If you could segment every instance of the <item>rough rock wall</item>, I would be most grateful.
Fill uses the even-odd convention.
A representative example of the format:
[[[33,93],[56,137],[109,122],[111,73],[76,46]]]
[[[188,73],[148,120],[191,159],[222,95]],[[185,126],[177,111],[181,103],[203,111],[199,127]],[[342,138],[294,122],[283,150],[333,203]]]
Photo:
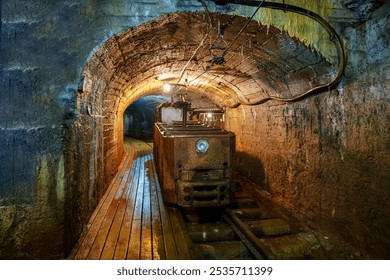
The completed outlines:
[[[255,107],[244,107],[229,111],[229,128],[237,133],[237,148],[240,171],[257,183],[277,201],[310,222],[334,235],[341,236],[374,258],[388,258],[390,254],[390,211],[388,207],[390,196],[390,126],[389,69],[389,20],[389,16],[384,7],[372,15],[372,19],[358,25],[343,24],[339,26],[348,51],[348,64],[344,79],[337,90],[315,96],[293,104],[282,104],[273,102]]]
[[[63,255],[65,204],[66,189],[65,158],[63,152],[63,144],[65,132],[63,126],[71,115],[68,109],[78,87],[72,88],[77,72],[77,48],[71,45],[72,41],[65,33],[71,33],[79,25],[73,24],[61,26],[65,17],[70,23],[77,17],[72,6],[51,1],[34,2],[2,1],[1,18],[1,79],[0,142],[2,146],[0,153],[0,258],[31,258],[50,257],[57,258]],[[72,70],[64,71],[67,67]],[[50,249],[47,243],[52,244]]]
[[[101,178],[101,162],[105,160],[102,154],[104,148],[98,140],[99,135],[103,130],[101,121],[84,116],[77,111],[79,107],[76,103],[82,77],[81,73],[91,55],[109,38],[127,29],[176,11],[195,11],[204,8],[196,1],[165,0],[161,1],[130,1],[80,0],[54,1],[50,0],[38,1],[25,1],[3,0],[1,4],[1,34],[0,117],[0,210],[0,258],[19,258],[28,259],[65,257],[96,205],[104,190],[104,182],[111,178]],[[83,126],[82,134],[77,126]],[[113,162],[114,171],[118,162]],[[83,142],[83,146],[76,145]]]

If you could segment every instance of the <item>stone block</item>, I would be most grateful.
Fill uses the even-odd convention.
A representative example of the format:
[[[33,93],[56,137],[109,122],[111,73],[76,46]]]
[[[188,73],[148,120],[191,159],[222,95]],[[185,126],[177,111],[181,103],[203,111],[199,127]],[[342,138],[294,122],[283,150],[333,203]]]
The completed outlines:
[[[242,221],[250,221],[268,218],[268,214],[263,210],[259,208],[251,208],[247,209],[242,209],[232,210],[233,213]]]
[[[300,233],[295,235],[291,235],[274,238],[268,238],[260,239],[260,242],[266,247],[273,253],[275,258],[280,260],[287,259],[311,259],[312,254],[319,249],[320,245],[314,235],[309,233]]]
[[[246,223],[251,230],[257,237],[266,236],[272,236],[288,234],[290,233],[290,228],[289,224],[284,221],[280,219],[264,219],[266,220],[251,221]]]

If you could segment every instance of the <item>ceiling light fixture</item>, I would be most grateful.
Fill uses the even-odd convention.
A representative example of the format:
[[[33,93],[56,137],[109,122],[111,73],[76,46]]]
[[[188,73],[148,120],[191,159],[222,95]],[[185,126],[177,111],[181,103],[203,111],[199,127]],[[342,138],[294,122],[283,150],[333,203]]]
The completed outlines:
[[[172,88],[172,85],[169,83],[163,83],[163,91],[167,93],[171,92]]]
[[[163,91],[167,93],[168,93],[177,88],[178,87],[185,87],[186,89],[186,85],[184,84],[172,83],[164,82],[163,85]]]

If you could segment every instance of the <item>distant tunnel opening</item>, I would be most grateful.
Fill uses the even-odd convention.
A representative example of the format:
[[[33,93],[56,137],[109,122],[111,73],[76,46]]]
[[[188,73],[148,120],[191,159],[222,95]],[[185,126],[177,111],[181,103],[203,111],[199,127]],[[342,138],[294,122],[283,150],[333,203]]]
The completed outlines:
[[[153,129],[156,118],[158,106],[163,103],[171,103],[183,98],[192,105],[190,109],[207,111],[207,109],[214,110],[222,110],[208,98],[201,94],[195,93],[184,93],[179,95],[172,93],[171,97],[169,92],[164,95],[158,94],[149,95],[139,98],[129,105],[124,112],[123,117],[123,133],[124,137],[130,137],[149,142],[153,142]],[[202,119],[198,121],[205,123],[205,120]],[[199,116],[199,113],[192,113],[195,115]],[[187,117],[192,118],[189,114]]]
[[[159,95],[153,95],[140,98],[131,104],[125,111],[123,117],[123,132],[125,137],[130,137],[149,142],[153,141],[153,128],[156,117],[156,110],[157,106],[164,102],[168,102],[170,98],[165,96]]]

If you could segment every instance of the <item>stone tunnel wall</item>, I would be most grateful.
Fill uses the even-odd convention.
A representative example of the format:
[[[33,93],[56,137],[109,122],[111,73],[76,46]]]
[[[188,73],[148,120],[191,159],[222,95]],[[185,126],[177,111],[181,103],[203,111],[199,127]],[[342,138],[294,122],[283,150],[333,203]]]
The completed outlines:
[[[324,229],[331,236],[341,236],[375,258],[388,258],[390,254],[390,210],[388,206],[390,201],[390,130],[390,81],[389,50],[383,47],[389,44],[388,25],[389,15],[383,10],[375,14],[371,20],[355,28],[347,27],[342,32],[346,42],[349,62],[344,80],[337,90],[311,97],[293,104],[285,104],[273,102],[254,107],[240,107],[229,111],[228,127],[237,133],[237,146],[239,170],[259,185],[274,200],[299,214],[301,218]]]
[[[203,8],[197,1],[126,1],[83,0],[77,1],[24,1],[2,0],[1,5],[1,48],[0,57],[1,69],[0,100],[1,104],[0,117],[0,156],[0,259],[15,259],[64,258],[88,220],[98,201],[107,186],[103,183],[111,178],[104,178],[102,162],[106,160],[103,155],[103,149],[107,150],[98,139],[104,132],[104,124],[99,117],[92,117],[83,111],[85,104],[77,104],[79,92],[82,87],[82,72],[87,62],[96,50],[109,38],[127,29],[176,11],[195,11]],[[115,171],[120,159],[114,157],[111,166]]]
[[[1,6],[1,60],[0,161],[0,258],[15,259],[64,258],[68,253],[104,192],[110,178],[103,174],[113,175],[120,160],[120,154],[113,151],[113,141],[121,141],[106,130],[108,125],[99,116],[105,106],[99,101],[95,101],[100,106],[90,108],[79,100],[95,102],[94,97],[83,98],[83,69],[98,48],[109,38],[132,27],[178,11],[204,11],[199,1],[165,0],[110,1],[106,0],[28,1],[3,0]],[[249,159],[264,171],[243,169],[253,180],[263,185],[280,202],[312,220],[320,218],[324,225],[333,226],[339,220],[346,225],[339,230],[347,228],[361,232],[356,238],[359,243],[368,233],[367,227],[373,227],[376,241],[389,246],[379,235],[388,227],[388,221],[379,209],[388,200],[388,130],[388,100],[385,93],[389,90],[382,84],[388,71],[385,63],[376,65],[365,56],[371,56],[362,43],[368,36],[348,47],[356,56],[347,80],[337,94],[333,92],[288,106],[269,104],[254,108],[240,108],[229,112],[231,128],[239,134],[239,160]],[[367,32],[369,28],[340,25],[339,29],[353,41],[355,32]],[[211,10],[236,13],[235,6],[218,7],[207,1]],[[358,72],[359,56],[366,62],[364,71]],[[324,187],[320,197],[315,195],[319,185]],[[363,203],[364,198],[376,205],[371,207]],[[361,184],[358,177],[359,171],[365,174]],[[327,161],[335,163],[331,169]],[[363,149],[359,139],[367,146]],[[365,78],[354,79],[360,74]],[[277,147],[284,155],[277,154]],[[108,165],[112,170],[104,170]]]

